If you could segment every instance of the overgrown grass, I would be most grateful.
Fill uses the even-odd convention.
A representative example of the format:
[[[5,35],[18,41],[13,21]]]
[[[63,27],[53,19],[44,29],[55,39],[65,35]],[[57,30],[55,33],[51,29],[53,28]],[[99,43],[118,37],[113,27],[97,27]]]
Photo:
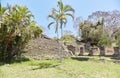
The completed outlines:
[[[84,60],[70,59],[66,59],[61,63],[59,63],[59,60],[46,60],[38,61],[32,60],[24,62],[18,63],[8,64],[0,66],[0,78],[120,78],[120,64],[114,64],[116,63],[105,61],[107,62],[102,62],[98,60]]]

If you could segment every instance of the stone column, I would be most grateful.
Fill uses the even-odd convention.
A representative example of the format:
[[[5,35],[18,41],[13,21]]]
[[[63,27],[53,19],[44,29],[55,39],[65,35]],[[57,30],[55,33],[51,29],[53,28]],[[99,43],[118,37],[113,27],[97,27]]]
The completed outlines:
[[[117,57],[120,56],[120,47],[114,47],[114,52],[113,56]]]
[[[100,48],[99,46],[100,52],[100,56],[105,56],[105,48],[106,47],[102,46]]]
[[[95,48],[91,48],[89,51],[88,57],[89,56],[93,56],[93,49]]]
[[[84,48],[82,47],[80,47],[80,52],[79,56],[83,56],[84,50]]]

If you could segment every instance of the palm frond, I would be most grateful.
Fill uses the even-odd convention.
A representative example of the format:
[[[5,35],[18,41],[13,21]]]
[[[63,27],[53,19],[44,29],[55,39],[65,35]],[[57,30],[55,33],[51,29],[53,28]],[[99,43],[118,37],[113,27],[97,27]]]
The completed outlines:
[[[64,7],[62,0],[59,0],[58,2],[58,6],[61,11],[63,10],[63,5]]]
[[[48,28],[50,29],[50,26],[56,22],[52,22],[48,24]]]
[[[55,33],[59,32],[58,31],[58,21],[56,21],[56,26]]]
[[[69,13],[64,14],[71,17],[72,17],[73,21],[74,19],[74,15]]]
[[[65,7],[64,5],[63,12],[67,12],[70,11],[74,13],[75,11],[70,5],[66,5]]]
[[[54,8],[52,8],[52,14],[58,13],[59,11]]]
[[[47,16],[47,18],[50,18],[55,19],[55,16],[54,16],[50,14],[50,15]]]

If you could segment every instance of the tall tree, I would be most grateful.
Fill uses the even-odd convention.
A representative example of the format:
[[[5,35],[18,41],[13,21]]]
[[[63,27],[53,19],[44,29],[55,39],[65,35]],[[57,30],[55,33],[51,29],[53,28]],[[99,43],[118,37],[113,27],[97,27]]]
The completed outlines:
[[[69,5],[64,5],[62,1],[63,0],[59,0],[58,3],[58,9],[53,8],[52,10],[52,14],[51,14],[47,16],[55,20],[53,21],[55,22],[51,22],[48,26],[49,29],[51,25],[55,23],[56,28],[55,32],[58,33],[58,28],[62,29],[61,30],[61,38],[63,35],[63,25],[66,26],[67,20],[67,16],[69,16],[73,18],[74,20],[74,18],[73,14],[72,14],[68,12],[73,12],[74,14],[74,9]]]

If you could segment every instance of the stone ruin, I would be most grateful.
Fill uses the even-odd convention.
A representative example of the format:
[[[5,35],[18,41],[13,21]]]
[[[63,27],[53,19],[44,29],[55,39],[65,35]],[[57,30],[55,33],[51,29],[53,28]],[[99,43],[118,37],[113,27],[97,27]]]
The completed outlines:
[[[70,52],[71,50],[72,55],[75,55],[75,47],[72,45],[67,45],[67,48]]]
[[[58,54],[59,50],[58,43],[57,41],[50,38],[44,35],[42,35],[41,38],[36,39],[29,42],[26,49],[24,50],[26,51],[25,54],[26,55],[32,58],[37,59],[59,59],[59,54],[58,56],[59,52]],[[62,50],[61,49],[62,54],[61,52],[63,58],[67,58],[72,56],[75,55],[82,56],[87,54],[85,54],[87,51],[88,55],[92,56],[94,55],[106,55],[106,54],[109,55],[110,53],[114,54],[112,55],[116,57],[120,56],[120,48],[118,47],[110,49],[107,49],[106,47],[105,52],[106,50],[105,54],[101,54],[100,53],[100,51],[98,47],[91,47],[89,43],[85,44],[85,46],[81,45],[83,46],[80,46],[68,45],[61,43],[60,42],[60,46]],[[78,51],[78,55],[77,53]]]
[[[105,48],[101,47],[101,48],[96,47],[92,47],[88,50],[90,51],[87,50],[89,49],[85,50],[85,47],[80,47],[80,52],[79,56],[82,56],[86,54],[83,54],[87,51],[89,52],[87,52],[89,56],[97,55],[104,56],[109,56],[120,57],[120,48],[118,47],[109,48]],[[101,50],[100,51],[100,49],[101,49]]]

